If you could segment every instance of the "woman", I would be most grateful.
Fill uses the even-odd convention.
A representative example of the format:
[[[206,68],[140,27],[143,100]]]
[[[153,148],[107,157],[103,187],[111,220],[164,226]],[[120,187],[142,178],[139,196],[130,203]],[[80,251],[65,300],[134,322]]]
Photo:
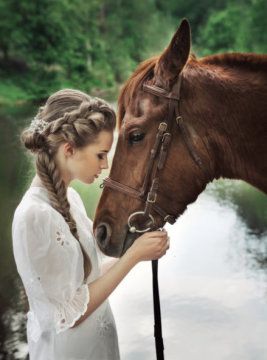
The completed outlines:
[[[100,253],[92,231],[92,222],[88,219],[83,203],[77,192],[68,185],[72,180],[77,179],[87,184],[92,183],[102,170],[108,168],[107,155],[112,145],[115,122],[115,114],[109,105],[103,100],[91,97],[79,91],[67,89],[55,93],[50,97],[26,130],[22,134],[22,140],[27,149],[35,154],[36,168],[36,175],[15,211],[12,228],[14,254],[17,268],[24,285],[29,302],[30,310],[27,315],[27,336],[31,360],[116,360],[120,358],[115,324],[107,298],[127,274],[139,261],[157,259],[164,255],[169,246],[166,232],[157,231],[145,234],[138,238],[122,257],[105,272],[101,272]]]

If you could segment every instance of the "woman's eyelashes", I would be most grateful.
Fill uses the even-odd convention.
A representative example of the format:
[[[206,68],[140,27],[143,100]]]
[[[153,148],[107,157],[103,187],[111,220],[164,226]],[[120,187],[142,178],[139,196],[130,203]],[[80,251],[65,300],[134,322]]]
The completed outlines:
[[[100,160],[104,160],[107,156],[107,152],[103,153],[101,153],[97,154],[97,155]]]

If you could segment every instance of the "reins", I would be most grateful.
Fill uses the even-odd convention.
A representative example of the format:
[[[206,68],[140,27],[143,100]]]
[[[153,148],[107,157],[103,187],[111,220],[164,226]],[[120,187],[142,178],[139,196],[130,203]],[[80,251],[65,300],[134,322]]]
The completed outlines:
[[[150,156],[146,169],[144,180],[140,190],[135,189],[112,179],[108,177],[103,181],[103,186],[123,193],[131,197],[141,200],[144,204],[144,210],[137,211],[129,215],[128,222],[129,232],[134,233],[143,233],[149,231],[156,230],[158,227],[150,210],[154,210],[163,220],[163,223],[168,222],[172,224],[175,223],[177,216],[174,214],[169,214],[156,203],[160,180],[158,173],[163,169],[167,158],[168,149],[171,143],[173,124],[174,124],[173,117],[174,117],[182,135],[183,140],[187,148],[190,155],[199,168],[201,168],[206,176],[208,175],[204,167],[201,159],[196,152],[193,145],[190,140],[190,134],[183,120],[180,110],[180,106],[182,77],[182,73],[180,73],[176,84],[175,84],[170,92],[155,85],[143,84],[143,90],[156,96],[165,98],[169,100],[168,105],[168,111],[167,118],[159,124],[154,144],[150,152]],[[159,294],[158,281],[158,260],[152,260],[153,286],[154,323],[154,332],[157,360],[164,360],[164,345],[162,336],[161,315]],[[134,225],[134,219],[139,216],[144,216],[144,219],[149,220],[150,224],[141,229]]]
[[[152,260],[152,275],[153,281],[152,279],[153,285],[153,298],[154,320],[154,333],[156,352],[157,360],[164,360],[164,344],[162,334],[161,314],[160,303],[159,291],[158,282],[158,260]]]

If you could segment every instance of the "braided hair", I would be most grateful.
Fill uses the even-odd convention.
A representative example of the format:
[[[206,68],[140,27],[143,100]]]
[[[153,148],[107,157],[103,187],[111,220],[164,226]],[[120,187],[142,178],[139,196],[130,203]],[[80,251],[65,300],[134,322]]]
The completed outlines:
[[[83,255],[84,263],[84,279],[86,279],[91,271],[91,263],[90,259],[79,240],[76,223],[70,212],[70,205],[67,198],[67,189],[59,171],[55,158],[58,149],[61,144],[67,142],[76,148],[81,148],[93,142],[102,130],[113,131],[115,127],[115,113],[108,103],[101,99],[92,97],[80,91],[71,89],[65,89],[57,92],[50,96],[44,106],[40,108],[36,116],[29,127],[22,132],[21,139],[25,147],[31,151],[35,156],[35,161],[36,171],[43,185],[47,190],[51,205],[55,209],[63,216],[69,227],[71,232],[80,244]]]

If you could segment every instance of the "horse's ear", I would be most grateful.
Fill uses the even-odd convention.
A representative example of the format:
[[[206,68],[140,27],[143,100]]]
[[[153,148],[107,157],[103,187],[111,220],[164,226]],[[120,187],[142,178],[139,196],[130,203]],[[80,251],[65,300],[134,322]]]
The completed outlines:
[[[190,51],[191,41],[191,36],[190,25],[187,19],[183,19],[179,27],[175,33],[169,45],[160,57],[154,71],[155,77],[154,77],[156,85],[161,86],[165,88],[169,88],[173,83],[176,79],[179,74],[182,70],[188,59]]]

